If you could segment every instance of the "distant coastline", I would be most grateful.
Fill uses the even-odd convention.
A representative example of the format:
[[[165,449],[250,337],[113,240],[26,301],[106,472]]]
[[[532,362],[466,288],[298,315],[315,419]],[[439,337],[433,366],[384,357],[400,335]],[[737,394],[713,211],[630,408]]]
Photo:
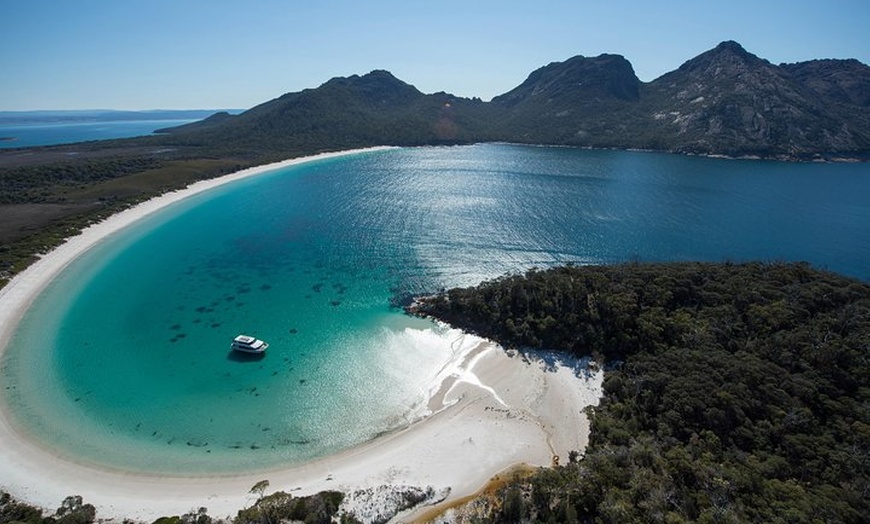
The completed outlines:
[[[98,110],[28,111],[0,111],[0,145],[3,149],[54,146],[100,140],[110,140],[148,136],[152,135],[162,128],[182,125],[204,119],[218,112],[237,113],[242,110],[164,110],[142,111]]]
[[[196,120],[205,118],[219,112],[238,113],[244,111],[240,109],[208,109],[162,110],[147,110],[143,111],[121,110],[99,109],[95,110],[45,110],[23,111],[0,111],[0,128],[7,125],[88,122],[111,122],[125,120]]]

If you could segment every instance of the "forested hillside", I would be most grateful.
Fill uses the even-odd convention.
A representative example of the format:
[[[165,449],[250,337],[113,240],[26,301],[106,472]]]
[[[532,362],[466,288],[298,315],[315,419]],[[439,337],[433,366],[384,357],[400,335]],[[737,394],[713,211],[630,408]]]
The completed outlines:
[[[188,148],[206,148],[217,154],[231,153],[238,156],[283,159],[290,155],[306,154],[325,149],[333,150],[383,145],[413,146],[431,144],[452,144],[491,139],[491,133],[487,129],[487,116],[493,110],[483,101],[456,97],[445,93],[425,94],[386,71],[376,70],[364,75],[334,78],[316,88],[286,94],[257,106],[239,115],[218,114],[201,122],[164,130],[163,144]]]
[[[592,416],[591,443],[584,459],[550,470],[505,488],[497,499],[481,511],[488,521],[590,522],[866,522],[870,506],[870,286],[799,264],[634,264],[603,267],[565,267],[510,276],[472,288],[451,290],[423,300],[413,309],[498,341],[506,346],[555,348],[581,355],[590,353],[606,366],[605,397]]]

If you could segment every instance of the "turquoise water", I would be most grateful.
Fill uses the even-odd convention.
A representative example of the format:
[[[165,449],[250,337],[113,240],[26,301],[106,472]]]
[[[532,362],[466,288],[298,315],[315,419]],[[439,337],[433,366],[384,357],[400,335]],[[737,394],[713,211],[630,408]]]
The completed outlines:
[[[870,173],[866,164],[798,164],[694,158],[661,154],[494,145],[479,146],[390,150],[316,162],[266,174],[202,194],[112,238],[80,259],[40,297],[20,326],[3,360],[2,375],[8,402],[18,420],[51,445],[83,460],[124,468],[165,472],[228,472],[300,462],[357,444],[420,417],[432,380],[457,352],[458,336],[389,308],[392,297],[475,283],[512,271],[567,262],[606,263],[630,260],[801,260],[870,281]],[[240,359],[229,353],[229,341],[238,333],[254,334],[272,344],[264,359]]]

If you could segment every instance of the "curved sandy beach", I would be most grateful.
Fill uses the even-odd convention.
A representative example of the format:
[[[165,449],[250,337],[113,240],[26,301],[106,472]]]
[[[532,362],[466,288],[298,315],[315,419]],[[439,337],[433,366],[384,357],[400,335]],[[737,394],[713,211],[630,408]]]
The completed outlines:
[[[185,477],[149,476],[99,468],[66,460],[37,444],[12,423],[3,401],[0,408],[0,488],[19,499],[52,510],[68,495],[78,495],[97,507],[98,518],[150,521],[165,515],[178,515],[205,506],[212,517],[228,517],[255,500],[248,490],[261,479],[270,481],[268,492],[281,490],[303,495],[331,488],[348,492],[386,485],[432,487],[445,504],[474,492],[496,474],[518,463],[548,467],[556,456],[564,463],[570,451],[585,449],[589,430],[583,408],[598,403],[602,393],[602,371],[590,372],[579,362],[561,362],[543,355],[528,357],[512,356],[490,342],[468,335],[454,334],[463,349],[432,386],[428,408],[432,414],[410,426],[353,449],[300,466],[229,477]],[[111,234],[175,202],[226,183],[297,163],[359,152],[351,151],[312,156],[248,169],[152,199],[90,227],[51,252],[16,277],[0,291],[0,357],[17,324],[36,296],[73,260]],[[365,500],[354,499],[345,507],[366,521]]]

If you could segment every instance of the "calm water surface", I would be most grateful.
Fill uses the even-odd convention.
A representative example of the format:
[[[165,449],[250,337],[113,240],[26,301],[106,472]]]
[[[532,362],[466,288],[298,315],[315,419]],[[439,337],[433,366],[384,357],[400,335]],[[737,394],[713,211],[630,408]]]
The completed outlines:
[[[159,129],[178,126],[196,121],[196,119],[164,119],[160,120],[119,120],[88,122],[33,123],[11,124],[0,122],[0,149],[30,147],[73,143],[86,141],[125,138],[150,135]]]
[[[132,469],[166,472],[226,472],[296,463],[352,446],[420,417],[432,381],[462,346],[462,337],[389,308],[391,296],[473,284],[509,272],[570,262],[588,264],[640,260],[799,260],[870,281],[870,177],[867,164],[798,164],[694,158],[660,154],[494,145],[464,147],[401,149],[316,162],[252,178],[199,196],[112,238],[79,260],[43,294],[22,323],[3,360],[2,374],[7,400],[17,419],[49,444],[81,459]],[[238,333],[251,333],[270,342],[268,354],[258,361],[230,355],[229,342]]]

